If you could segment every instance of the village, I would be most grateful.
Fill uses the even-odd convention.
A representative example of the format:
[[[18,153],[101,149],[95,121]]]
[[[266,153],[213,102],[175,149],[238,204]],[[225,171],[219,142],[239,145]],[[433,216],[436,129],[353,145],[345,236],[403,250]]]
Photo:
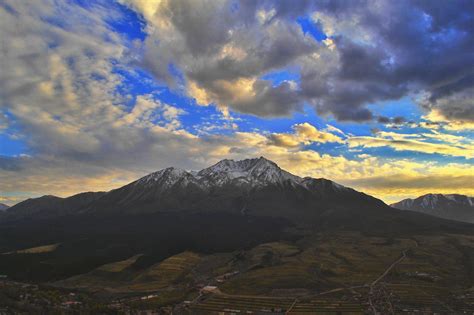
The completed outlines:
[[[73,313],[79,311],[91,311],[106,314],[163,314],[170,313],[175,309],[185,311],[191,306],[200,302],[206,295],[220,293],[217,284],[222,283],[239,273],[239,271],[234,271],[218,276],[209,284],[197,284],[194,288],[197,295],[194,300],[185,300],[171,305],[155,307],[147,310],[147,305],[154,300],[160,297],[160,292],[129,296],[114,299],[111,301],[102,301],[90,294],[81,291],[73,290],[67,290],[50,286],[25,283],[11,280],[5,275],[0,275],[0,315],[15,314],[24,312],[29,313],[57,311],[61,313]]]

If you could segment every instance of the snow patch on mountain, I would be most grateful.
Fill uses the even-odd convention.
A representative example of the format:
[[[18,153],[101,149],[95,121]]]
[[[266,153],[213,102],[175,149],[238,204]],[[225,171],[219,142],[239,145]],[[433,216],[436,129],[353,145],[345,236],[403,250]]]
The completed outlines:
[[[270,185],[280,185],[287,184],[295,186],[299,185],[309,189],[314,186],[313,181],[321,181],[324,179],[302,178],[292,174],[282,169],[275,163],[261,156],[260,158],[248,159],[237,161],[226,159],[217,163],[212,166],[199,171],[187,171],[182,169],[171,167],[150,174],[136,181],[135,185],[148,187],[158,185],[162,189],[166,189],[178,185],[185,186],[191,183],[205,190],[215,187],[230,184],[244,185],[252,188]],[[349,189],[326,179],[324,185],[331,186],[333,190],[338,191]]]
[[[136,181],[136,185],[142,185],[147,186],[159,184],[163,188],[168,188],[174,186],[176,183],[181,182],[185,185],[191,181],[196,181],[193,175],[185,170],[173,167],[170,167],[165,169],[152,173]]]
[[[205,184],[210,185],[222,185],[235,180],[251,184],[255,186],[267,184],[281,184],[287,181],[293,182],[298,184],[302,182],[302,178],[291,174],[279,168],[277,164],[262,157],[255,159],[246,159],[241,161],[227,160],[223,160],[208,168],[202,170],[197,173],[198,178]]]
[[[448,219],[469,222],[474,222],[474,198],[458,194],[427,194],[414,199],[406,199],[391,205],[392,207],[400,209],[420,212]]]
[[[435,208],[438,202],[438,195],[430,194],[426,194],[428,195],[423,196],[422,203],[421,203],[424,208],[431,208],[431,209]]]

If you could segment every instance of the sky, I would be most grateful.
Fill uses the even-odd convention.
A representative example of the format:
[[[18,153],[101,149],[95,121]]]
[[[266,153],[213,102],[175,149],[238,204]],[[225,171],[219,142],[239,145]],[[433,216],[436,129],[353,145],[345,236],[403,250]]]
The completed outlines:
[[[1,0],[0,5],[0,202],[12,205],[22,200],[47,194],[66,196],[85,191],[104,191],[119,187],[151,172],[171,166],[192,170],[202,169],[222,159],[240,159],[264,156],[295,175],[327,178],[377,197],[388,203],[428,193],[458,193],[474,196],[474,1],[389,0],[315,1],[139,0],[99,1]]]

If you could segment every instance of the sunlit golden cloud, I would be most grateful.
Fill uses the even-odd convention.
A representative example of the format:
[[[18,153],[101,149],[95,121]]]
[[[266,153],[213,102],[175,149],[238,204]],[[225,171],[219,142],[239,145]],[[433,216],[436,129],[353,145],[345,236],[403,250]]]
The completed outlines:
[[[389,147],[397,151],[409,151],[426,153],[431,154],[441,154],[451,156],[455,156],[464,157],[470,159],[474,157],[474,145],[470,144],[463,144],[459,143],[455,144],[439,143],[435,143],[416,140],[417,136],[403,135],[392,133],[391,137],[387,137],[383,134],[379,137],[362,136],[350,137],[348,140],[349,147],[353,148],[360,147],[368,148]],[[444,136],[441,134],[435,134],[427,136],[429,137],[442,140],[452,141],[453,136],[448,135]]]
[[[449,119],[444,116],[439,110],[434,109],[421,118],[425,119],[427,122],[442,125],[444,129],[454,131],[459,131],[474,130],[474,122],[457,119]]]
[[[274,133],[269,136],[269,138],[274,145],[286,147],[297,147],[303,145],[307,145],[313,143],[325,143],[329,142],[344,143],[344,140],[340,137],[332,133],[319,130],[312,125],[306,122],[306,123],[297,124],[293,126],[294,133]]]

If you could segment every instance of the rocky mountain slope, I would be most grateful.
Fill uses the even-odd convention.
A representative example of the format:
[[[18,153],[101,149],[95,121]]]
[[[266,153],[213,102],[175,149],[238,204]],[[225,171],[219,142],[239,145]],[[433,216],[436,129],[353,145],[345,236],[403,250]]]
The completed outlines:
[[[455,194],[427,194],[414,199],[405,199],[399,202],[392,204],[391,206],[398,209],[414,211],[423,213],[447,219],[467,222],[474,223],[474,198],[463,195]]]

